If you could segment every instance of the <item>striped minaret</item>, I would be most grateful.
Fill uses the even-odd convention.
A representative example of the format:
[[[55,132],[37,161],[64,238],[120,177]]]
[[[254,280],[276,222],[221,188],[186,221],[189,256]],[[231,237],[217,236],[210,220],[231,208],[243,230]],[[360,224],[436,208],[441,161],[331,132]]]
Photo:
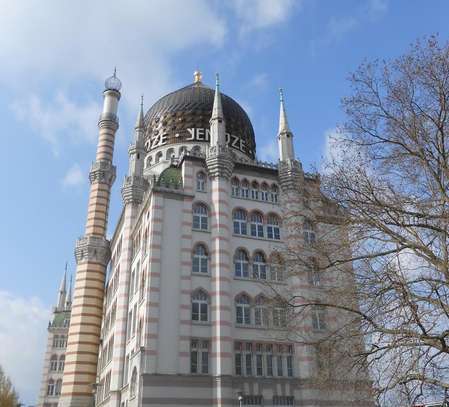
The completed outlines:
[[[109,242],[106,238],[107,222],[111,187],[115,179],[115,168],[112,163],[115,137],[118,126],[117,110],[120,97],[121,83],[114,72],[113,76],[107,79],[105,83],[103,110],[98,123],[99,131],[99,136],[95,161],[93,162],[89,176],[91,187],[89,197],[87,221],[84,236],[77,241],[75,251],[77,266],[72,305],[71,323],[69,331],[61,396],[59,403],[59,407],[85,407],[94,405],[93,396],[95,389],[99,345],[106,269],[110,256],[110,249]]]
[[[212,198],[211,227],[211,289],[212,352],[211,356],[212,366],[211,372],[214,377],[213,399],[215,407],[227,407],[232,405],[232,383],[231,379],[232,371],[232,308],[230,291],[231,281],[231,267],[232,261],[230,251],[230,234],[229,223],[231,215],[229,206],[230,198],[230,180],[233,169],[233,163],[232,156],[226,143],[226,129],[217,74],[214,103],[210,123],[210,134],[211,140],[206,161],[211,182]]]

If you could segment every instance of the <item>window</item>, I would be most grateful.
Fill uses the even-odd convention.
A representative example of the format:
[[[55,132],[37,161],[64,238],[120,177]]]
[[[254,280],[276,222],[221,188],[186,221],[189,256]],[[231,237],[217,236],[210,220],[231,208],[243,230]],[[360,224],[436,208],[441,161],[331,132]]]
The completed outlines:
[[[273,345],[269,344],[267,344],[266,347],[266,375],[269,376],[273,376]]]
[[[287,323],[286,318],[286,309],[283,307],[274,307],[273,310],[273,326],[276,327],[285,327]]]
[[[204,374],[209,374],[209,342],[205,340],[192,339],[191,344],[191,373]]]
[[[260,197],[262,201],[268,201],[268,185],[265,183],[263,183],[261,187]]]
[[[192,321],[207,322],[208,320],[208,306],[209,298],[207,293],[202,290],[198,290],[192,294]]]
[[[251,236],[256,237],[263,238],[264,236],[263,223],[263,217],[260,213],[256,212],[255,212],[251,214],[250,221]]]
[[[276,360],[277,358],[277,376],[282,377],[283,375],[283,359],[282,355],[277,355]]]
[[[256,376],[263,376],[264,372],[263,367],[263,348],[262,344],[256,344]]]
[[[269,316],[268,309],[266,306],[267,300],[261,295],[256,298],[255,303],[254,322],[256,326],[265,327],[269,326]]]
[[[55,395],[57,395],[57,396],[61,394],[62,380],[63,379],[59,379],[56,381],[55,388]]]
[[[174,149],[173,148],[169,148],[166,152],[166,159],[169,160],[175,156],[174,151]]]
[[[49,396],[53,396],[55,391],[55,384],[53,379],[50,379],[47,386],[47,395]]]
[[[235,275],[236,277],[245,278],[249,278],[249,263],[247,253],[242,249],[238,249],[234,257],[234,269]]]
[[[133,313],[132,326],[132,330],[131,335],[134,337],[136,331],[137,317],[138,319],[137,312],[137,304],[134,304]]]
[[[292,396],[282,396],[276,395],[274,396],[273,397],[273,406],[285,407],[294,406],[295,404],[294,397]]]
[[[56,355],[52,355],[50,361],[50,371],[56,371],[57,369],[58,364],[57,357]]]
[[[132,372],[130,387],[130,397],[132,398],[136,396],[137,384],[137,370],[135,366]]]
[[[258,252],[254,255],[252,264],[253,272],[253,278],[255,279],[266,280],[267,278],[266,267],[266,263],[265,258],[263,254],[259,252]]]
[[[196,204],[193,208],[193,229],[204,230],[208,230],[208,210],[206,206],[202,204]]]
[[[261,395],[244,395],[243,398],[243,403],[241,403],[245,406],[262,406],[263,400],[263,396]]]
[[[251,325],[250,308],[250,300],[248,296],[244,294],[242,294],[236,298],[236,323],[239,324]]]
[[[304,239],[305,243],[310,245],[315,243],[316,241],[316,237],[313,223],[309,220],[305,218],[303,226],[303,231]]]
[[[145,162],[145,166],[146,168],[151,166],[152,164],[152,156],[148,156]]]
[[[308,270],[308,280],[309,284],[316,287],[321,285],[321,274],[319,270],[318,264],[315,258],[311,258],[307,266]]]
[[[164,154],[160,151],[156,154],[155,159],[155,164],[159,163],[163,155]]]
[[[198,172],[196,178],[196,187],[197,191],[204,192],[205,192],[206,188],[206,175],[202,172]]]
[[[240,183],[238,179],[237,178],[233,178],[231,181],[231,186],[232,196],[235,197],[239,197],[240,195]]]
[[[59,359],[58,369],[61,373],[64,369],[65,363],[65,355],[61,355]]]
[[[279,254],[276,253],[271,256],[270,267],[270,279],[273,281],[282,281],[284,277],[283,274],[283,266],[282,259],[279,255]]]
[[[252,361],[253,357],[252,352],[252,343],[246,343],[245,346],[245,373],[247,376],[251,376],[253,374]]]
[[[279,218],[275,215],[269,215],[267,219],[267,238],[269,239],[280,240],[280,229],[279,224],[280,226]]]
[[[233,216],[233,222],[234,232],[235,234],[246,235],[247,233],[247,215],[245,211],[241,209],[238,209],[234,211]]]
[[[66,336],[62,335],[60,335],[59,340],[59,347],[61,348],[65,348],[67,343],[65,342],[67,341]]]
[[[287,369],[287,376],[289,377],[293,377],[293,356],[291,355],[287,355],[286,359]]]
[[[199,244],[195,246],[193,255],[192,268],[192,272],[197,273],[208,273],[208,254],[206,249],[204,245],[200,244]]]
[[[312,309],[312,326],[314,330],[325,330],[326,328],[325,313],[325,308],[322,306],[314,306]]]
[[[247,180],[243,180],[241,184],[241,196],[244,198],[249,198],[249,184]]]
[[[129,355],[126,355],[124,366],[123,377],[123,385],[126,385],[128,383],[128,379],[129,361]]]
[[[277,203],[278,201],[278,197],[279,191],[277,186],[276,185],[272,185],[270,194],[271,200],[273,203]]]
[[[52,343],[53,348],[55,348],[59,347],[59,335],[55,335],[53,338],[53,345]]]
[[[255,200],[258,200],[259,198],[259,186],[257,182],[255,180],[251,185],[251,198]]]

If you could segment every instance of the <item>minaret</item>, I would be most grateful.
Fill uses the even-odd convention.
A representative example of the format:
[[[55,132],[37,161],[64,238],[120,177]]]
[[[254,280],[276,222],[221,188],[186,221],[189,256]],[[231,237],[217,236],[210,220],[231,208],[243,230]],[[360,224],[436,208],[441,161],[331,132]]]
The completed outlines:
[[[279,155],[280,161],[285,161],[294,160],[295,158],[293,142],[293,134],[290,129],[288,123],[287,116],[285,108],[283,91],[284,90],[280,89],[280,113],[279,122],[278,137]]]
[[[224,116],[223,114],[221,96],[219,86],[219,76],[217,72],[213,109],[212,114],[210,120],[210,139],[211,137],[210,146],[226,146],[226,129]]]
[[[65,307],[67,293],[66,290],[66,280],[67,268],[67,264],[66,262],[65,270],[62,281],[61,282],[58,294],[57,309],[62,311]]]
[[[66,296],[66,303],[65,305],[66,309],[70,309],[71,308],[72,300],[72,274],[70,277],[69,289]]]
[[[97,366],[103,305],[106,268],[110,257],[110,249],[109,242],[106,238],[106,234],[111,187],[115,179],[116,170],[112,163],[115,138],[116,132],[119,126],[117,114],[118,103],[120,98],[121,83],[114,70],[114,75],[105,81],[103,109],[99,119],[99,135],[96,155],[96,159],[92,165],[89,177],[91,184],[89,197],[87,221],[84,236],[77,241],[75,251],[77,266],[73,299],[72,310],[61,396],[59,407],[86,407],[94,405],[93,392],[96,381]]]
[[[211,257],[210,261],[211,273],[211,312],[212,334],[211,373],[214,377],[213,405],[219,407],[228,406],[233,397],[230,379],[233,365],[232,356],[233,352],[232,343],[229,339],[232,335],[233,322],[232,318],[231,285],[232,277],[230,264],[232,264],[230,241],[231,236],[228,225],[231,218],[230,197],[230,179],[232,175],[234,165],[230,149],[226,144],[226,131],[217,74],[217,78],[212,115],[210,121],[210,129],[211,141],[206,160],[207,167],[211,183]]]

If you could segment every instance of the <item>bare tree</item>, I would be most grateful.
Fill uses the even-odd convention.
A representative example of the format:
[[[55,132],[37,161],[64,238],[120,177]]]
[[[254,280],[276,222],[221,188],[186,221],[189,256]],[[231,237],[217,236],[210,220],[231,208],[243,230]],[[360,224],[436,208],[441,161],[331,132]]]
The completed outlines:
[[[19,400],[18,396],[9,378],[4,374],[3,370],[0,365],[0,407],[17,407]]]
[[[388,405],[393,399],[409,405],[429,397],[443,398],[449,388],[449,87],[449,43],[441,45],[435,36],[422,41],[417,41],[405,55],[392,61],[365,63],[350,77],[353,94],[342,101],[348,120],[338,133],[322,179],[322,196],[317,198],[317,205],[308,204],[310,216],[316,223],[316,242],[290,248],[291,272],[304,282],[304,275],[312,270],[320,274],[321,285],[318,289],[278,293],[294,311],[295,321],[310,317],[310,313],[318,307],[339,316],[338,323],[330,324],[321,336],[300,337],[303,342],[319,346],[328,343],[335,356],[351,364],[350,369],[369,370],[379,405]]]

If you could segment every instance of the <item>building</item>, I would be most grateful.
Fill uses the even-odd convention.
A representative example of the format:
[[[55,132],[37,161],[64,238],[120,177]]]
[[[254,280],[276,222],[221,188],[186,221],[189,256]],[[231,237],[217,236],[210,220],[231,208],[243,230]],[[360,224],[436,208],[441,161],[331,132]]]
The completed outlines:
[[[316,376],[319,356],[315,348],[288,341],[286,311],[270,301],[267,287],[294,288],[295,292],[314,290],[320,281],[302,276],[290,277],[281,253],[304,243],[312,245],[328,217],[322,216],[323,225],[309,217],[310,205],[321,205],[320,178],[315,174],[306,174],[294,153],[293,142],[281,93],[278,139],[279,164],[257,162],[255,135],[248,116],[238,103],[220,92],[218,78],[214,89],[205,85],[198,70],[193,83],[161,98],[145,114],[142,101],[129,151],[129,169],[122,186],[123,209],[110,241],[105,239],[111,186],[115,178],[115,168],[112,163],[121,85],[115,74],[106,81],[103,111],[100,116],[97,154],[90,173],[91,188],[85,234],[76,244],[77,272],[60,407],[91,406],[94,393],[96,405],[116,407],[163,406],[287,406],[349,405],[349,396],[343,388],[327,393],[313,386],[311,379]],[[318,307],[309,313],[301,329],[318,336],[338,319]]]
[[[40,392],[37,407],[57,407],[61,391],[63,374],[65,362],[65,354],[67,343],[67,339],[70,322],[71,306],[71,283],[68,292],[66,286],[67,272],[65,272],[60,285],[56,306],[52,309],[52,317],[48,325],[48,333],[47,344],[44,358],[43,369]]]

